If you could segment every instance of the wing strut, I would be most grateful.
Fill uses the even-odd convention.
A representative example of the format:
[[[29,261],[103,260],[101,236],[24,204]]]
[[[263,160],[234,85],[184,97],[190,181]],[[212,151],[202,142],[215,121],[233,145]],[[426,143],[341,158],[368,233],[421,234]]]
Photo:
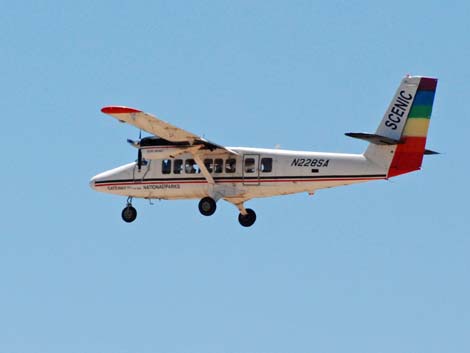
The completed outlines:
[[[194,159],[198,165],[202,173],[206,179],[209,184],[213,185],[216,183],[215,182],[212,176],[206,167],[198,152],[200,150],[199,149],[191,153],[192,154]]]

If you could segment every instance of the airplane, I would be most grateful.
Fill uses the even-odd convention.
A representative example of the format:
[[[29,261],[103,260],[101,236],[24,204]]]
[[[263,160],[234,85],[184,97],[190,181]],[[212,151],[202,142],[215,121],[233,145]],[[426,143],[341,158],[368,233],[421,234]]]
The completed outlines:
[[[182,129],[137,109],[121,106],[109,106],[102,108],[102,112],[115,118],[120,122],[132,125],[151,134],[136,141],[127,140],[137,151],[137,161],[98,174],[91,179],[90,185],[94,190],[128,197],[121,215],[125,222],[133,222],[137,216],[137,211],[132,205],[133,198],[173,200],[180,199],[200,199],[198,206],[201,215],[208,216],[215,214],[218,200],[225,200],[239,209],[238,222],[245,227],[251,227],[256,221],[256,212],[244,205],[250,199],[306,192],[312,195],[316,190],[391,178],[421,169],[423,155],[439,153],[426,149],[426,141],[437,82],[436,78],[406,75],[402,80],[375,133],[345,133],[350,137],[367,141],[369,145],[363,154],[330,153],[242,147],[228,147],[209,141],[202,137]]]

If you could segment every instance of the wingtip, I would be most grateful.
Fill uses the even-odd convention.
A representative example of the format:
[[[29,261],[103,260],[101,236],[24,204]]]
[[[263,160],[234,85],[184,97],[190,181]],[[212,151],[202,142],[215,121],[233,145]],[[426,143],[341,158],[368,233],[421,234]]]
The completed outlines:
[[[106,114],[118,114],[135,113],[139,113],[142,111],[133,108],[122,106],[106,106],[101,109],[101,113],[102,112]]]

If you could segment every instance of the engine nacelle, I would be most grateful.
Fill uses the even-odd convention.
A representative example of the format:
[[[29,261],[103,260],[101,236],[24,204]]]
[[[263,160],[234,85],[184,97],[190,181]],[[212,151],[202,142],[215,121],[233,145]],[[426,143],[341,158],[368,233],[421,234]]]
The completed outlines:
[[[156,137],[143,137],[139,142],[129,141],[133,146],[140,149],[142,153],[142,157],[147,160],[156,159],[163,159],[178,155],[182,153],[186,149],[190,146],[188,142],[172,142]]]
[[[153,146],[151,147],[141,148],[143,158],[148,160],[157,159],[166,159],[172,157],[174,157],[182,153],[182,151],[187,149],[187,147],[160,146]]]

